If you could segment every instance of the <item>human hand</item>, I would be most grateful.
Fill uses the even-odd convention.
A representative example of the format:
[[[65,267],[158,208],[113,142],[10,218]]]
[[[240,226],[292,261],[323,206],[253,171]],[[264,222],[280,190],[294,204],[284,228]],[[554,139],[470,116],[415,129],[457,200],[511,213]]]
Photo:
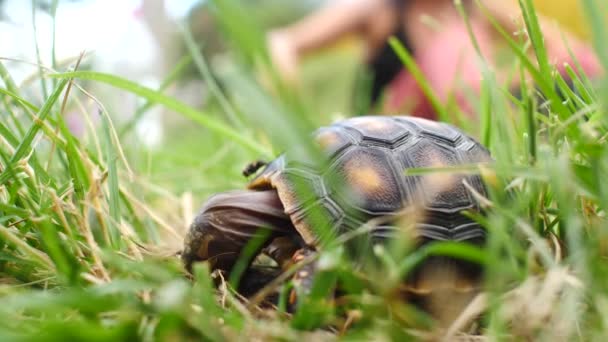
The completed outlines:
[[[291,84],[296,83],[298,76],[298,57],[296,49],[291,42],[288,34],[282,31],[271,31],[267,37],[267,45],[272,64],[284,80]]]

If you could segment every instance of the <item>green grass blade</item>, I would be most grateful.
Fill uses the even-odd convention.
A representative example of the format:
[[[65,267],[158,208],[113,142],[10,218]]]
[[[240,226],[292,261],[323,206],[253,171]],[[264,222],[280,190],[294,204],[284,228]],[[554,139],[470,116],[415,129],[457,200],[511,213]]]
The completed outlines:
[[[14,146],[16,146],[20,143],[18,139],[13,133],[4,123],[0,122],[0,135],[6,139],[8,143]]]
[[[28,259],[49,270],[55,269],[52,263],[45,254],[41,252],[37,249],[31,246],[25,241],[18,236],[8,228],[0,224],[0,239],[14,246],[20,250]]]
[[[84,164],[83,159],[81,155],[79,143],[70,131],[62,115],[57,115],[57,123],[56,123],[66,142],[64,153],[67,159],[67,168],[73,183],[75,193],[80,200],[84,200],[86,190],[89,189],[90,185],[89,177],[87,173],[87,168]]]
[[[519,0],[519,4],[521,9],[526,27],[539,64],[540,73],[544,78],[545,82],[551,83],[551,66],[550,68],[547,52],[544,43],[544,39],[533,4],[531,0]]]
[[[237,289],[243,275],[246,271],[251,262],[256,256],[259,251],[269,239],[272,233],[272,230],[260,228],[256,233],[252,239],[247,244],[240,254],[238,259],[231,272],[228,281],[233,288]]]
[[[568,111],[562,104],[556,92],[552,82],[542,73],[536,68],[523,49],[504,29],[480,2],[477,0],[478,5],[482,12],[491,24],[505,41],[516,55],[518,59],[527,72],[529,72],[533,79],[541,90],[543,94],[551,100],[551,104],[560,115],[562,115]]]
[[[608,70],[608,48],[606,45],[606,41],[608,41],[608,27],[606,24],[606,11],[601,9],[602,5],[596,0],[581,0],[587,18],[590,24],[590,30],[592,33],[591,37],[598,56],[605,70]]]
[[[211,8],[221,27],[226,33],[225,35],[233,42],[236,49],[247,64],[252,66],[259,62],[261,58],[268,62],[268,56],[265,49],[265,36],[263,31],[255,19],[251,17],[250,8],[252,2],[246,1],[222,0],[215,0],[211,2]]]
[[[210,91],[219,103],[222,109],[233,125],[240,128],[244,127],[242,120],[237,114],[235,109],[222,92],[210,70],[208,65],[200,49],[198,48],[190,30],[186,28],[182,27],[181,30],[188,51],[205,83],[209,88]]]
[[[392,37],[388,39],[390,45],[406,67],[407,69],[412,75],[435,110],[438,116],[441,121],[450,122],[450,118],[443,105],[424,76],[422,72],[418,67],[414,59],[411,55],[395,37]]]
[[[41,128],[44,122],[50,113],[54,105],[57,101],[63,90],[67,84],[68,80],[67,78],[58,83],[58,86],[44,104],[38,113],[34,122],[17,147],[9,162],[10,165],[15,165],[29,153],[32,151],[32,144],[35,137]],[[44,171],[37,161],[37,160],[34,156],[30,161],[42,181],[45,182],[50,181],[48,174]],[[6,170],[0,175],[1,184],[11,177]],[[35,187],[32,180],[27,180],[31,188]]]
[[[54,77],[65,79],[72,78],[76,78],[92,80],[108,84],[120,89],[122,89],[162,105],[169,109],[181,114],[204,127],[229,138],[243,147],[251,151],[266,157],[270,156],[268,149],[264,147],[251,138],[247,137],[225,124],[205,113],[199,111],[173,98],[167,96],[159,92],[120,77],[104,73],[84,71],[67,72],[67,73],[48,75]]]
[[[37,120],[33,123],[15,152],[15,153],[11,159],[12,163],[16,162],[23,158],[31,149],[31,145],[43,122],[50,113],[54,105],[57,101],[63,90],[69,81],[67,77],[60,82],[55,90],[48,98],[41,109],[37,116]]]
[[[114,248],[118,249],[119,245],[119,231],[117,225],[120,225],[121,221],[120,210],[120,196],[118,174],[116,161],[118,157],[112,139],[110,119],[107,113],[102,113],[101,116],[102,117],[103,143],[108,174],[109,203],[110,219],[111,217],[110,228],[110,242]]]
[[[0,89],[0,93],[8,96],[12,98],[18,103],[26,110],[28,110],[35,113],[39,111],[39,108],[33,104],[19,96],[18,93],[15,92],[9,89],[9,90],[1,88]]]
[[[165,90],[171,85],[175,83],[179,78],[183,76],[183,72],[190,64],[192,60],[191,56],[188,55],[181,58],[166,78],[162,82],[158,89],[159,92],[163,92]],[[129,132],[134,128],[136,124],[147,111],[155,105],[155,102],[151,100],[147,100],[146,102],[138,108],[132,118],[125,123],[119,130],[119,137],[123,138],[122,137]]]
[[[606,43],[608,40],[608,25],[606,25],[606,5],[596,0],[581,0],[589,25],[592,36],[591,36],[596,53],[603,68],[604,74],[608,71],[608,47]],[[605,111],[608,106],[608,79],[604,76],[601,82],[601,96],[598,97],[598,101]],[[606,125],[608,122],[606,115],[601,115]]]
[[[46,82],[46,78],[43,76],[44,72],[38,37],[38,31],[36,23],[36,17],[37,5],[36,7],[37,0],[31,0],[31,22],[33,30],[34,38],[33,40],[35,48],[36,55],[38,67],[38,75],[40,80],[41,86],[41,90],[44,98],[48,98],[48,90]]]
[[[56,15],[59,2],[59,0],[53,0],[51,4],[51,8],[50,12],[52,21],[52,30],[51,37],[52,41],[51,52],[51,64],[54,71],[57,67],[56,52]]]
[[[431,244],[426,248],[424,250],[426,255],[447,256],[476,263],[482,265],[486,264],[486,256],[483,250],[476,246],[468,244],[455,242],[437,242]]]
[[[8,90],[14,94],[18,94],[19,93],[18,88],[15,83],[10,74],[0,59],[0,77],[3,81],[7,90]]]

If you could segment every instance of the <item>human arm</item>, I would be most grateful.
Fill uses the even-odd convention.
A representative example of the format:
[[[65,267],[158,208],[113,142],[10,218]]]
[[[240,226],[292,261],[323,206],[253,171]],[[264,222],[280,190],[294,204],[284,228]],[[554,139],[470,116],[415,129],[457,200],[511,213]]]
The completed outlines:
[[[361,34],[370,16],[383,6],[388,5],[388,0],[340,0],[331,2],[326,6],[297,22],[289,26],[273,30],[268,34],[267,41],[270,56],[278,71],[288,80],[294,81],[297,74],[297,66],[301,57],[307,53],[323,48],[349,34]]]

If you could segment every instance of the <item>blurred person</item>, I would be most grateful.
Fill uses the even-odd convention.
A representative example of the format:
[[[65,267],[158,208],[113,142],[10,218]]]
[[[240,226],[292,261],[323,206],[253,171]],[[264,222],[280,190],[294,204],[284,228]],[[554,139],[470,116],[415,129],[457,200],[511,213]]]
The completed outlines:
[[[363,40],[365,48],[365,63],[371,74],[370,104],[377,106],[383,92],[385,98],[383,111],[388,112],[410,112],[415,115],[435,119],[436,114],[412,75],[405,70],[401,62],[386,41],[391,36],[395,36],[410,52],[435,94],[445,103],[455,100],[465,112],[471,114],[473,110],[463,94],[468,90],[479,91],[482,77],[477,53],[471,41],[466,24],[454,4],[453,0],[338,0],[329,2],[322,8],[292,25],[271,31],[268,35],[268,46],[271,59],[280,73],[288,82],[296,83],[298,78],[298,64],[303,56],[325,47],[347,35],[355,35]],[[589,75],[600,73],[600,66],[590,47],[570,33],[561,31],[545,18],[539,16],[548,55],[559,71],[564,74],[564,62],[574,66],[568,50],[569,46],[585,72]],[[463,4],[473,33],[485,60],[496,69],[499,81],[510,80],[506,65],[500,65],[499,51],[506,46],[504,40],[495,29],[484,12],[470,1],[464,0]],[[519,9],[512,1],[489,0],[481,2],[485,9],[507,32],[522,33],[523,23]],[[519,79],[510,82],[511,89],[516,89]],[[565,46],[563,36],[569,44]]]

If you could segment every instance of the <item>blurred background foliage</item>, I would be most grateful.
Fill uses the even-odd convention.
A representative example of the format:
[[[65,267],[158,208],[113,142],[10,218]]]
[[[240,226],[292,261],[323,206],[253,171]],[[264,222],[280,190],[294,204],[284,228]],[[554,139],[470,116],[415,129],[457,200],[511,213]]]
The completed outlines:
[[[186,279],[173,253],[181,248],[181,238],[203,200],[214,192],[243,187],[246,180],[240,172],[247,163],[261,157],[269,158],[285,149],[286,142],[302,143],[309,129],[351,115],[355,75],[361,70],[361,45],[350,38],[304,61],[302,86],[295,92],[272,88],[273,75],[255,53],[263,50],[261,39],[265,30],[290,22],[321,6],[323,1],[250,0],[244,1],[198,1],[126,0],[37,1],[1,0],[0,5],[0,56],[7,73],[2,73],[3,87],[1,146],[2,178],[0,230],[0,294],[2,298],[0,340],[32,340],[43,331],[47,340],[172,340],[227,339],[245,336],[263,339],[333,338],[327,331],[299,332],[290,328],[314,327],[337,318],[325,298],[317,298],[290,324],[281,313],[247,311],[235,294],[223,288],[217,297],[204,266],[196,270],[194,287]],[[560,112],[540,116],[530,101],[507,107],[499,85],[489,80],[478,101],[495,101],[479,115],[493,119],[492,136],[487,138],[498,161],[495,188],[514,192],[516,201],[498,191],[492,194],[498,208],[485,222],[496,229],[487,255],[493,294],[489,306],[496,309],[487,319],[491,334],[500,337],[519,329],[522,339],[560,335],[559,326],[575,337],[579,327],[592,339],[605,337],[607,296],[605,211],[607,190],[601,181],[606,170],[605,122],[592,89],[579,96],[572,93]],[[413,339],[413,332],[402,328],[418,322],[411,309],[391,300],[388,284],[364,283],[374,291],[362,293],[358,276],[341,263],[343,254],[329,255],[325,280],[352,279],[357,291],[351,315],[364,318],[348,337],[362,339]],[[587,39],[602,33],[582,15],[581,7],[593,1],[535,0],[538,9]],[[98,74],[78,74],[77,84],[87,91],[72,89],[64,110],[61,105],[67,75],[43,76],[66,70],[85,48],[87,52],[79,68],[119,75],[109,87]],[[571,253],[561,268],[539,236]],[[516,286],[524,295],[512,298],[512,305],[500,312],[504,293]],[[521,312],[527,315],[515,328],[501,318]],[[45,125],[31,118],[42,113],[49,119]],[[384,267],[374,279],[385,279]],[[138,85],[159,91],[145,92]],[[579,271],[576,278],[568,272],[572,269]],[[506,115],[492,118],[496,110]]]

